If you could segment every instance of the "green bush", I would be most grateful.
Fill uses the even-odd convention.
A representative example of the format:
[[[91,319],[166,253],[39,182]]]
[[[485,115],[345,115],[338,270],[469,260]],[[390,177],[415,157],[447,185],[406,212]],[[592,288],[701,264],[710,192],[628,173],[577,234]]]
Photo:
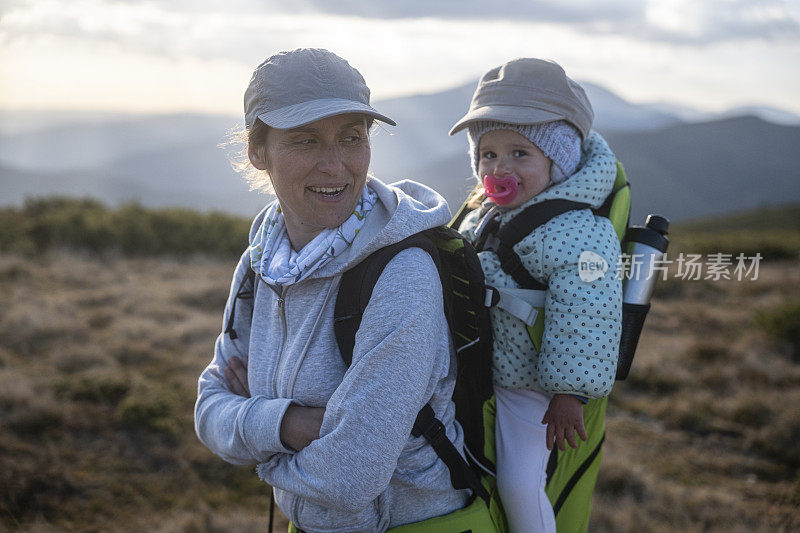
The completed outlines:
[[[117,408],[117,414],[122,423],[129,427],[149,429],[175,436],[180,434],[180,415],[183,404],[181,397],[177,390],[167,384],[158,385],[144,385],[131,390]]]
[[[238,257],[246,247],[250,220],[217,212],[203,213],[181,208],[150,209],[134,203],[110,209],[96,200],[59,197],[48,197],[28,200],[22,208],[12,207],[0,209],[0,251],[29,253],[62,247],[86,250],[94,252],[114,250],[130,255],[181,255],[201,253],[227,257]]]
[[[109,372],[92,372],[83,375],[61,379],[55,383],[54,388],[57,395],[73,400],[115,405],[127,394],[130,388],[129,377]]]

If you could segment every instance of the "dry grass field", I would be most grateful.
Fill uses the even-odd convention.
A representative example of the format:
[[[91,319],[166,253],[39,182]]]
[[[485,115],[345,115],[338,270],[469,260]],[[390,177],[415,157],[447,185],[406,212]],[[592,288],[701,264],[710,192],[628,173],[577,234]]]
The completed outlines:
[[[210,358],[235,260],[202,256],[131,258],[110,251],[97,255],[61,249],[37,255],[0,254],[0,531],[264,531],[267,519],[268,489],[249,468],[232,467],[215,457],[198,442],[193,432],[192,411],[197,377]],[[800,336],[797,325],[800,303],[800,260],[796,257],[762,260],[758,281],[667,281],[660,284],[629,380],[616,384],[609,406],[607,440],[593,508],[592,531],[800,531]]]

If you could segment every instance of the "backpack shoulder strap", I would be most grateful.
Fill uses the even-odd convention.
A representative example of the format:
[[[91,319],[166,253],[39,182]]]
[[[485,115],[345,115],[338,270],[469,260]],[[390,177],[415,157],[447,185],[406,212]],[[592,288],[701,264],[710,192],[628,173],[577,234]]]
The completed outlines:
[[[374,287],[387,264],[402,250],[413,247],[419,247],[429,253],[439,270],[439,261],[435,246],[432,241],[423,234],[418,233],[392,245],[380,249],[373,253],[356,266],[342,274],[334,310],[334,332],[342,358],[347,366],[351,365],[356,332],[360,325],[364,311],[370,300]]]
[[[238,335],[234,327],[234,322],[236,306],[238,300],[252,300],[254,305],[257,286],[257,278],[253,269],[248,266],[246,273],[242,278],[237,289],[228,319],[224,333],[229,335],[232,340],[237,339]],[[252,305],[251,307],[251,322],[252,320]]]
[[[524,267],[518,255],[514,252],[513,247],[537,228],[559,215],[572,210],[582,209],[591,207],[587,204],[563,199],[554,199],[535,204],[528,207],[496,231],[496,242],[492,248],[484,244],[483,249],[491,249],[498,255],[502,269],[507,275],[511,276],[520,287],[526,289],[541,290],[545,289],[546,285],[536,280]],[[484,243],[492,241],[487,238]]]
[[[537,228],[559,215],[572,210],[590,208],[590,204],[561,199],[554,199],[541,202],[528,207],[501,227],[497,235],[501,241],[512,247]]]
[[[334,331],[341,356],[347,366],[351,366],[356,333],[376,283],[387,264],[402,250],[417,246],[430,254],[441,278],[442,268],[437,247],[425,231],[411,236],[395,244],[380,249],[369,256],[359,264],[342,275],[334,310]],[[470,466],[447,437],[445,427],[436,416],[430,404],[425,404],[417,415],[411,434],[416,437],[424,437],[447,467],[449,471],[452,485],[457,489],[471,489],[474,495],[479,496],[488,504],[490,496]],[[442,283],[446,309],[449,300],[444,279]],[[448,314],[447,319],[449,325],[451,319]]]

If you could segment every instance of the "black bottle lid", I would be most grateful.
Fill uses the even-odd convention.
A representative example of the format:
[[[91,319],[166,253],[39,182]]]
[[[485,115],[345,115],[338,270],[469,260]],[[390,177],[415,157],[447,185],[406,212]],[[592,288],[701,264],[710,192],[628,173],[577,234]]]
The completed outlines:
[[[650,228],[658,232],[662,235],[668,235],[669,221],[666,217],[656,214],[649,214],[646,220],[646,227]]]
[[[629,227],[626,233],[626,242],[637,242],[649,246],[658,250],[663,253],[667,251],[669,241],[666,236],[669,222],[664,216],[650,214],[646,220],[646,226],[633,226]]]

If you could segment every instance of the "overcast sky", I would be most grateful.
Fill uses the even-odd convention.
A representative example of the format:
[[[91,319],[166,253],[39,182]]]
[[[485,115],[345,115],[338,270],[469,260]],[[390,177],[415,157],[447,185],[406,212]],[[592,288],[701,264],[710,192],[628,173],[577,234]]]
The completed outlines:
[[[563,65],[571,77],[600,84],[633,102],[665,101],[713,111],[745,104],[771,105],[800,114],[800,0],[576,0],[572,1],[368,0],[228,0],[222,3],[203,0],[142,1],[134,0],[0,0],[0,109],[40,108],[173,112],[241,113],[242,94],[253,68],[272,52],[304,46],[325,47],[340,54],[363,73],[376,99],[439,90],[477,79],[483,72],[514,57],[529,56],[553,59]]]

